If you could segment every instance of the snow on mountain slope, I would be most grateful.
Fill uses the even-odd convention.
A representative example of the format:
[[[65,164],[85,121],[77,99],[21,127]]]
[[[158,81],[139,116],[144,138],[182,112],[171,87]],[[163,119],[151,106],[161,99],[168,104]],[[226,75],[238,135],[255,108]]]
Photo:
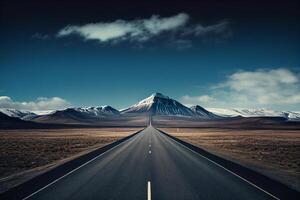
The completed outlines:
[[[35,118],[34,121],[38,122],[51,123],[74,123],[72,124],[81,123],[96,123],[103,118],[110,117],[119,116],[119,111],[115,109],[110,106],[101,106],[101,107],[73,108],[68,108],[63,110],[59,110],[47,115],[42,115]]]
[[[133,114],[145,114],[158,115],[179,116],[192,116],[194,115],[193,111],[188,108],[177,101],[166,96],[160,93],[155,93],[153,94],[147,98],[128,108],[121,110],[121,113],[124,114],[130,113]]]
[[[104,106],[96,107],[80,108],[72,108],[77,111],[88,115],[93,117],[97,117],[107,115],[118,115],[120,114],[119,111],[111,107],[112,106]]]
[[[207,108],[209,111],[214,113],[218,115],[230,117],[234,116],[253,117],[282,117],[286,118],[290,120],[300,120],[300,111],[279,111],[267,109],[247,109],[237,108],[233,109],[215,108]]]
[[[43,110],[39,111],[31,111],[37,115],[45,115],[53,113],[57,111],[58,110]]]
[[[118,110],[115,109],[110,106],[102,106],[98,107],[78,108],[68,108],[63,110],[49,111],[25,111],[13,109],[0,108],[0,112],[7,115],[7,116],[19,118],[20,119],[30,121],[28,120],[37,121],[43,121],[47,122],[48,121],[50,122],[54,120],[55,121],[60,121],[58,120],[66,121],[70,119],[74,121],[87,120],[97,120],[98,118],[105,117],[115,116],[120,114]]]
[[[0,108],[0,112],[1,112],[7,115],[7,116],[19,118],[25,120],[30,120],[38,115],[34,113],[33,112],[20,110],[4,108]]]
[[[190,107],[190,108],[195,114],[195,115],[201,118],[205,118],[216,119],[224,118],[221,116],[219,116],[209,111],[198,105],[195,106]]]
[[[59,117],[69,116],[70,117],[74,115],[75,116],[81,118],[79,117],[86,118],[96,118],[101,117],[118,115],[120,114],[118,110],[115,109],[110,106],[102,106],[98,107],[91,107],[83,108],[79,107],[75,108],[68,108],[64,110],[56,111],[50,114],[48,114],[48,116]]]
[[[283,117],[292,120],[300,121],[300,111],[276,111],[268,109],[234,109],[212,108],[206,109],[198,105],[188,108],[177,101],[160,93],[155,93],[147,98],[125,109],[118,111],[110,106],[90,107],[84,108],[80,107],[54,111],[26,111],[11,109],[1,108],[0,112],[12,117],[16,117],[24,120],[45,121],[53,121],[57,122],[61,121],[70,121],[74,122],[81,121],[99,121],[99,119],[110,118],[114,118],[121,115],[128,116],[126,114],[141,115],[180,116],[198,119],[218,119],[226,117],[242,116],[245,117]]]

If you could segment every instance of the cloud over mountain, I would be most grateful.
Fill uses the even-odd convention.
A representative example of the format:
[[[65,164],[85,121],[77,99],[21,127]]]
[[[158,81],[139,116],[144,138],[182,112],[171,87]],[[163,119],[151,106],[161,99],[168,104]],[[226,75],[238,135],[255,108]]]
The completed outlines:
[[[268,69],[270,70],[261,69],[253,71],[238,71],[228,76],[225,81],[216,85],[211,88],[210,94],[201,96],[191,96],[187,95],[182,97],[183,102],[186,104],[197,104],[197,103],[208,106],[217,107],[233,106],[236,107],[249,107],[279,105],[289,105],[300,106],[300,75],[294,71],[284,68],[279,68],[275,69]]]
[[[21,102],[15,101],[9,97],[7,96],[0,96],[0,108],[5,108],[23,110],[37,111],[52,110],[56,110],[65,108],[71,105],[70,104],[68,101],[67,101],[59,97],[46,98],[44,97],[37,98],[35,101]]]

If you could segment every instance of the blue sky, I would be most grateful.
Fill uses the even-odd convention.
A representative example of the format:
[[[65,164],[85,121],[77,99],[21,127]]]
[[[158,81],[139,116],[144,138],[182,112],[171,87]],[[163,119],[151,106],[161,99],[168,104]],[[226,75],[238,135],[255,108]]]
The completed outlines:
[[[130,16],[121,13],[108,18],[97,15],[87,19],[77,15],[68,22],[67,17],[57,22],[55,17],[68,16],[68,11],[60,13],[51,20],[49,14],[44,21],[34,20],[18,17],[10,20],[9,15],[19,9],[12,9],[8,3],[1,23],[5,30],[1,33],[0,62],[1,79],[0,84],[0,106],[36,110],[56,109],[68,106],[96,106],[108,104],[117,108],[123,108],[132,104],[154,92],[161,92],[188,105],[199,104],[208,107],[259,107],[289,110],[300,110],[299,47],[299,24],[294,15],[292,7],[286,6],[287,11],[277,12],[276,6],[264,15],[259,15],[258,10],[248,11],[247,16],[229,15],[224,12],[224,16],[197,15],[196,10],[176,9],[171,14],[154,10],[145,14],[135,13]],[[52,98],[57,97],[61,100],[57,102]],[[38,18],[40,12],[33,12]],[[141,25],[152,22],[151,26]],[[239,84],[245,86],[236,88]]]

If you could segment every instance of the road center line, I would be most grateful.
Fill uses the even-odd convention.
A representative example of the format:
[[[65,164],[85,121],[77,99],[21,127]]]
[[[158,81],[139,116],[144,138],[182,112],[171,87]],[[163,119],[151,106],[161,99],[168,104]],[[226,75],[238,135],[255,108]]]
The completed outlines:
[[[151,150],[150,149],[149,154],[151,154]]]
[[[148,182],[147,186],[148,184],[147,189],[147,200],[151,200],[151,183],[149,180]]]

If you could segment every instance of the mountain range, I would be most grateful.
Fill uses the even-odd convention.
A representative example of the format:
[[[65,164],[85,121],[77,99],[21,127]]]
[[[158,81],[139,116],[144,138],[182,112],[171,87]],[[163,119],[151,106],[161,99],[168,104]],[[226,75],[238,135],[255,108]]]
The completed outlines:
[[[285,118],[289,120],[295,121],[299,121],[300,119],[300,111],[279,111],[268,109],[261,108],[255,109],[236,108],[234,109],[214,108],[208,108],[206,109],[220,116],[227,117],[239,116],[246,117],[281,117]]]
[[[105,106],[81,108],[69,108],[62,110],[53,111],[47,114],[41,114],[28,111],[24,111],[12,109],[0,109],[0,112],[10,117],[17,118],[22,120],[42,123],[61,124],[99,124],[100,122],[111,121],[125,121],[129,119],[134,121],[143,118],[144,122],[149,116],[170,117],[182,118],[196,120],[221,120],[239,116],[244,117],[278,117],[289,120],[300,120],[300,112],[293,112],[289,111],[285,112],[279,111],[275,111],[264,109],[224,109],[210,108],[206,109],[198,105],[192,106],[190,108],[171,98],[160,93],[155,93],[150,96],[127,108],[120,110],[118,110],[110,106]]]

